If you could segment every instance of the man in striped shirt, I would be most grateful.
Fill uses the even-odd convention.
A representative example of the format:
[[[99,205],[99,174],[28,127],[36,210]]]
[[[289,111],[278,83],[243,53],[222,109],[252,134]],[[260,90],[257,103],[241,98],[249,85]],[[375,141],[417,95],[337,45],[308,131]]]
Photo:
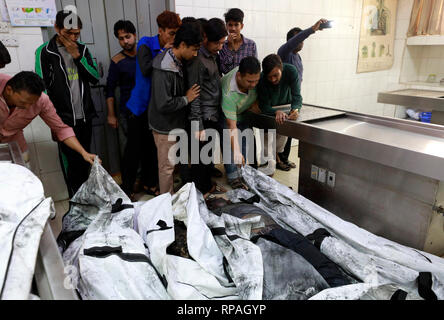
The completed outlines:
[[[226,120],[224,125],[226,129],[230,129],[231,155],[231,162],[226,157],[227,152],[224,151],[224,159],[228,182],[233,189],[247,188],[242,182],[239,174],[238,167],[246,164],[246,158],[251,160],[251,156],[247,158],[247,147],[246,143],[242,143],[238,130],[245,130],[249,128],[248,124],[243,120],[243,114],[251,108],[257,107],[257,96],[256,87],[260,79],[261,71],[261,65],[257,58],[253,57],[247,57],[242,60],[239,66],[222,78],[222,107]],[[249,155],[254,154],[254,138],[250,143],[253,147],[249,150]],[[226,150],[225,143],[224,144],[224,150]]]
[[[241,32],[244,27],[243,21],[244,19],[244,14],[241,9],[233,8],[228,11],[225,15],[225,20],[227,25],[227,29],[229,33],[228,39],[219,53],[220,59],[220,70],[222,74],[227,74],[235,68],[238,67],[243,58],[250,57],[248,56],[258,57],[256,42],[243,36]]]

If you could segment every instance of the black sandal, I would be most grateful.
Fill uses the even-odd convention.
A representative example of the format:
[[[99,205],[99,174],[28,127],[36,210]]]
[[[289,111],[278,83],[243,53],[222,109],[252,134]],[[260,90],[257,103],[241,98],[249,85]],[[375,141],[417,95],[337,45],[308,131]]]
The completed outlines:
[[[233,190],[242,189],[249,191],[249,188],[242,182],[240,178],[237,179],[229,181],[229,184],[230,186]]]
[[[291,170],[291,167],[282,162],[278,162],[276,165],[276,168],[279,170],[287,172]]]

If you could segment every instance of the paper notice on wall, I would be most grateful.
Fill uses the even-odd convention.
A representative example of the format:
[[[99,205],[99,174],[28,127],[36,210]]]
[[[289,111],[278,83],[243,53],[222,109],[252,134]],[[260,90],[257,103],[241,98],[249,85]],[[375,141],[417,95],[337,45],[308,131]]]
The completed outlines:
[[[55,0],[6,0],[6,4],[12,26],[33,27],[49,27],[54,25],[57,12]]]
[[[9,14],[8,11],[5,0],[0,0],[0,12],[1,18],[3,22],[9,22],[10,20]]]
[[[360,39],[358,65],[357,72],[359,73],[390,69],[394,62],[394,54],[395,32],[397,13],[397,0],[364,0],[363,4]]]

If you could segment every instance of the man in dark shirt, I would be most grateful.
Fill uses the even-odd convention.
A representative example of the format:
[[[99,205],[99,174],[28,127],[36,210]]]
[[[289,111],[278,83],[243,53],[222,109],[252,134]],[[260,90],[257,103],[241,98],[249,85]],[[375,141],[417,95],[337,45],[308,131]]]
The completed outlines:
[[[131,92],[135,85],[137,42],[136,29],[134,25],[131,21],[119,20],[114,26],[114,34],[123,50],[113,57],[110,66],[107,81],[106,95],[108,110],[108,124],[115,129],[119,128],[119,137],[121,150],[124,150],[126,143],[126,138],[128,130],[128,119],[129,111],[126,106],[126,104],[131,96]],[[117,117],[115,98],[116,87],[120,88],[119,112]]]
[[[189,63],[187,68],[188,74],[188,88],[196,84],[201,87],[200,96],[195,99],[191,104],[190,116],[189,117],[190,121],[198,124],[198,131],[190,135],[191,139],[197,139],[200,143],[199,153],[208,144],[205,130],[210,129],[214,129],[221,133],[222,131],[220,126],[222,93],[221,78],[217,61],[217,56],[225,42],[228,33],[223,20],[214,17],[207,22],[203,22],[204,37],[203,46],[199,49],[198,57],[194,59]],[[199,164],[193,164],[191,170],[191,176],[197,187],[205,196],[209,196],[210,194],[222,189],[216,185],[213,185],[211,178],[213,169],[213,165],[204,165],[199,156]]]
[[[282,45],[278,51],[278,54],[284,63],[291,64],[295,66],[298,72],[299,80],[299,86],[303,85],[302,84],[303,78],[303,66],[302,59],[299,53],[303,48],[304,44],[304,40],[311,36],[313,34],[321,29],[321,24],[329,21],[325,19],[321,19],[313,26],[305,30],[298,28],[294,28],[289,31],[287,35],[287,42],[283,45]],[[285,149],[283,153],[279,153],[279,157],[282,162],[287,166],[292,168],[296,168],[296,164],[288,160],[291,152],[292,144],[292,139],[288,139]],[[293,111],[292,117],[298,119],[300,109],[296,111]]]

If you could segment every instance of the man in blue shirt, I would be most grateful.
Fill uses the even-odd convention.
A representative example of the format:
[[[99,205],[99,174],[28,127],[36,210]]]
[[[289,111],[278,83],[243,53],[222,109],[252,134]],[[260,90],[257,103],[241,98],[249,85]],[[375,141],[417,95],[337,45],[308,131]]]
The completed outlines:
[[[166,49],[171,48],[175,38],[175,35],[182,23],[178,14],[170,11],[165,11],[157,17],[157,22],[159,29],[158,35],[151,37],[144,37],[139,40],[137,51],[136,74],[136,84],[126,105],[129,111],[128,124],[128,140],[124,154],[123,163],[123,183],[122,188],[125,193],[131,197],[134,197],[133,191],[134,185],[139,167],[141,167],[142,182],[147,193],[151,195],[159,195],[158,185],[159,181],[158,172],[157,150],[152,132],[149,128],[148,121],[148,108],[151,98],[151,84],[154,58]]]
[[[299,86],[301,86],[303,79],[303,66],[302,59],[299,53],[303,48],[305,40],[313,34],[321,29],[321,24],[329,21],[325,19],[321,19],[313,26],[305,30],[298,28],[294,28],[289,31],[287,35],[287,43],[281,46],[278,53],[284,63],[291,64],[295,66],[298,72],[299,78]],[[292,168],[296,168],[296,166],[293,162],[289,161],[289,157],[291,152],[292,143],[292,139],[288,139],[284,152],[279,154],[280,160],[287,166]],[[297,119],[299,115],[299,110],[294,110],[289,116]]]

